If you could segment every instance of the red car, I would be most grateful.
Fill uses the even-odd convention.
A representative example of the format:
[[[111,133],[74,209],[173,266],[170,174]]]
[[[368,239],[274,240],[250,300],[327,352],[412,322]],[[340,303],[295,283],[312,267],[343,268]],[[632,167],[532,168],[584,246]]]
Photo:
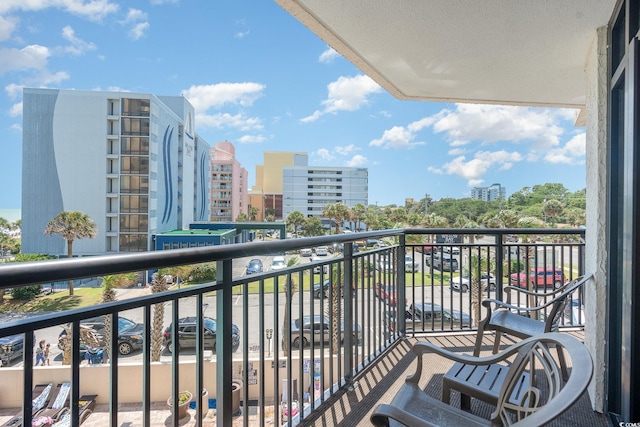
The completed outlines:
[[[375,283],[375,295],[387,304],[392,306],[396,304],[397,298],[396,290],[394,285],[381,283]]]
[[[536,288],[552,287],[557,288],[566,283],[566,278],[562,270],[557,268],[551,268],[540,267],[536,268],[531,268],[529,279],[532,285]],[[526,275],[524,271],[510,275],[510,285],[514,286],[518,286],[522,288],[527,288]]]

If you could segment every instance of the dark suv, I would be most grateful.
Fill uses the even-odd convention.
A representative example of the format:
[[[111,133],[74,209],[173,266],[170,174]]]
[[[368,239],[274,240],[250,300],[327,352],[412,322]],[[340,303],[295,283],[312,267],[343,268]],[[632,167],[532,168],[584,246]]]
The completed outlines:
[[[144,325],[135,322],[127,318],[118,317],[118,353],[122,355],[127,355],[142,348],[144,328]],[[100,338],[102,347],[105,345],[105,329],[104,316],[98,316],[96,317],[87,319],[80,322],[83,326],[90,327],[96,331]],[[59,334],[58,343],[58,348],[64,351],[64,340],[62,339],[66,334],[66,330],[63,329]],[[86,344],[81,342],[81,352],[85,352],[87,348]]]
[[[195,348],[196,344],[196,331],[197,333],[196,317],[186,317],[179,319],[177,334],[178,334],[178,341],[177,350],[184,348]],[[216,321],[208,316],[203,319],[204,327],[204,348],[214,351],[216,350]],[[174,346],[171,333],[172,324],[164,330],[163,344],[169,352],[173,352]],[[231,344],[233,353],[237,351],[239,347],[240,339],[239,330],[237,326],[233,323],[232,328]]]
[[[458,271],[458,260],[451,255],[447,253],[436,252],[432,254],[432,260],[430,260],[431,257],[426,257],[425,261],[428,265],[431,261],[434,269],[438,269],[444,271]]]

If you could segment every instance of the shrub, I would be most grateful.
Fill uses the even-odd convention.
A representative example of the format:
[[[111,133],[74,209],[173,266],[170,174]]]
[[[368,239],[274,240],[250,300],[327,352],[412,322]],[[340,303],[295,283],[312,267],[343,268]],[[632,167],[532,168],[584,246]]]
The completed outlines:
[[[14,300],[23,300],[28,301],[33,299],[40,295],[42,290],[42,285],[35,285],[33,286],[26,286],[12,289],[11,294]]]
[[[195,266],[191,271],[189,275],[191,281],[198,282],[212,281],[216,279],[216,263],[208,263]]]

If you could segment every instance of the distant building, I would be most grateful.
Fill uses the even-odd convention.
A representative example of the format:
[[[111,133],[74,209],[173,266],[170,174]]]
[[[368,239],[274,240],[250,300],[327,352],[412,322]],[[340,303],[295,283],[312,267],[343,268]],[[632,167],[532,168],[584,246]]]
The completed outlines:
[[[264,160],[262,165],[256,165],[256,184],[252,188],[249,194],[249,201],[250,207],[254,207],[258,209],[257,221],[263,221],[269,214],[273,215],[276,220],[282,220],[286,217],[283,216],[283,168],[287,166],[306,166],[308,163],[308,154],[304,152],[264,152]]]
[[[35,89],[25,88],[23,94],[22,239],[22,252],[67,256],[67,246],[62,236],[43,236],[48,222],[62,211],[80,211],[90,216],[97,224],[98,234],[96,238],[74,240],[73,253],[79,256],[154,250],[153,235],[188,228],[190,223],[209,220],[209,145],[194,132],[195,108],[182,96],[158,96],[142,93]]]
[[[340,167],[331,167],[305,166],[288,166],[283,168],[283,217],[294,211],[300,211],[307,217],[315,216],[321,218],[323,209],[329,204],[334,204],[340,202],[347,206],[352,207],[358,204],[368,205],[368,169],[364,168]]]
[[[506,199],[506,188],[501,186],[500,184],[493,184],[488,187],[474,187],[471,191],[471,198],[474,199],[487,201],[498,200],[502,200]]]
[[[210,222],[234,222],[240,213],[249,214],[248,209],[248,174],[235,157],[235,149],[232,143],[226,141],[217,143],[211,149],[210,214]]]

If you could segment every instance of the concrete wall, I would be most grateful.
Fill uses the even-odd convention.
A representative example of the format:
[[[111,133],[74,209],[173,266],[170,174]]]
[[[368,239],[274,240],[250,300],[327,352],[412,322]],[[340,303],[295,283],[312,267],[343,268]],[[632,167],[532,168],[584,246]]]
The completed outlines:
[[[109,365],[87,365],[83,364],[80,369],[80,394],[98,394],[97,403],[109,403]],[[18,408],[22,407],[23,379],[23,367],[6,367],[0,369],[0,408]],[[136,403],[142,401],[142,370],[140,364],[128,363],[120,363],[118,367],[119,383],[119,403]],[[166,402],[171,392],[172,364],[158,362],[151,365],[151,400],[155,402]],[[47,383],[51,382],[55,385],[70,380],[70,366],[47,366],[34,368],[34,384]],[[180,363],[180,390],[194,391],[195,387],[195,361]],[[204,361],[204,384],[209,393],[209,398],[216,398],[216,361]],[[275,370],[271,368],[273,359],[267,359],[265,363],[264,375],[265,379],[265,399],[268,404],[274,401]],[[323,391],[329,388],[329,376],[330,362],[334,361],[334,378],[337,378],[337,358],[325,357],[325,374]],[[259,399],[259,384],[249,385],[249,399]],[[234,361],[234,378],[241,379],[242,364]],[[278,373],[279,385],[286,378],[288,369],[281,366]],[[296,376],[299,371],[299,358],[292,358],[292,371]],[[259,360],[250,360],[256,373],[256,378],[260,380]],[[308,390],[310,382],[310,375],[304,374],[303,387]]]

